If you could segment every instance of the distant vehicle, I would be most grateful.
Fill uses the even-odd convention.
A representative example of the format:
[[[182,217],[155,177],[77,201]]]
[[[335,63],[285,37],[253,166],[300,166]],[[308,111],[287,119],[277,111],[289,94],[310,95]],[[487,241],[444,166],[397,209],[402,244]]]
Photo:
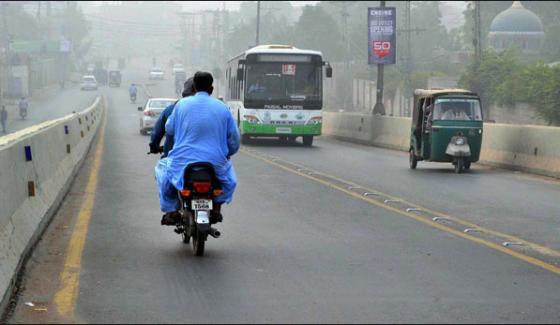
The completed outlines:
[[[95,76],[91,75],[86,75],[82,77],[80,84],[81,90],[97,90],[98,88],[98,84],[96,79]]]
[[[148,131],[152,131],[157,120],[159,116],[166,107],[176,102],[178,99],[170,98],[150,98],[142,108],[142,106],[138,107],[138,110],[143,112],[143,114],[140,118],[140,132],[142,135],[146,135]]]
[[[185,72],[184,66],[181,64],[174,64],[172,70],[175,75],[178,72]]]
[[[250,137],[276,137],[283,141],[294,141],[298,136],[302,136],[304,146],[312,146],[313,137],[321,134],[322,124],[323,66],[326,66],[325,72],[328,79],[332,76],[332,69],[329,63],[323,61],[321,52],[308,50],[303,50],[287,45],[263,45],[252,48],[233,58],[227,63],[226,76],[226,97],[227,105],[232,108],[232,113],[237,120],[238,126],[242,135],[242,141],[246,142]]]
[[[163,80],[164,78],[164,73],[162,69],[158,67],[152,67],[149,73],[149,80]]]
[[[111,88],[111,86],[120,87],[122,78],[121,73],[119,70],[111,70],[113,71],[109,71],[109,79],[108,84]]]
[[[459,89],[417,89],[414,93],[414,102],[409,153],[409,163],[411,169],[416,169],[418,161],[449,162],[453,164],[456,173],[461,173],[465,170],[469,170],[472,163],[477,162],[480,155],[483,131],[483,119],[480,99],[477,94],[467,90]]]

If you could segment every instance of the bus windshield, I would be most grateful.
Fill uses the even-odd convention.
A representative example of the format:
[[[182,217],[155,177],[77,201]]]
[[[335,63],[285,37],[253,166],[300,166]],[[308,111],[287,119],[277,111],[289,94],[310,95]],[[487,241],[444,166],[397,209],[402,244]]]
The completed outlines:
[[[462,120],[481,121],[482,117],[479,99],[469,98],[438,98],[435,102],[433,116],[433,120]]]
[[[322,97],[322,67],[310,62],[300,63],[272,62],[259,62],[247,65],[247,81],[245,91],[246,93],[245,98],[249,101],[286,103],[287,104],[297,104],[297,102],[321,101]]]

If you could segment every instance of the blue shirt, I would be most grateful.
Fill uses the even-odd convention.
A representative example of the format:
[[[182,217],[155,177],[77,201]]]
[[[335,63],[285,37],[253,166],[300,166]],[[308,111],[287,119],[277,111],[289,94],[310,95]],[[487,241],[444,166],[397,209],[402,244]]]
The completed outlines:
[[[226,178],[228,174],[232,172],[232,167],[229,157],[238,151],[240,144],[240,138],[237,126],[230,112],[224,103],[210,96],[205,92],[198,92],[193,96],[181,99],[176,105],[171,115],[166,122],[166,133],[174,138],[174,145],[167,158],[167,177],[176,188],[183,188],[183,182],[184,170],[187,165],[198,162],[208,162],[214,166],[218,179]]]
[[[177,102],[168,106],[164,110],[160,115],[154,126],[153,132],[151,136],[150,148],[159,148],[160,143],[165,135],[165,141],[163,147],[164,153],[162,157],[167,157],[169,152],[173,148],[174,142],[174,137],[170,135],[165,134],[165,124],[169,117],[172,113]]]

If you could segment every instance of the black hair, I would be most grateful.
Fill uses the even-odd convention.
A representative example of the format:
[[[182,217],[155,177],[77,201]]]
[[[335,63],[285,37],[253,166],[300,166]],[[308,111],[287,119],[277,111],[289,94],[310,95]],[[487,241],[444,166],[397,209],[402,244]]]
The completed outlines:
[[[212,75],[208,72],[205,72],[199,71],[197,72],[196,72],[193,79],[194,85],[194,87],[197,92],[199,91],[203,91],[207,92],[211,94],[213,90],[213,79]]]
[[[195,93],[193,78],[192,76],[191,78],[187,79],[184,84],[184,88],[182,93],[182,97],[188,97],[194,95]]]

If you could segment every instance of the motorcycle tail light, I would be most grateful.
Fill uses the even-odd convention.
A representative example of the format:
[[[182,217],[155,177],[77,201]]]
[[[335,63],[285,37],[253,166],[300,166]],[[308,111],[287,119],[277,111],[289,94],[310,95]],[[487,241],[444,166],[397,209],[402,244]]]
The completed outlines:
[[[194,188],[197,193],[208,193],[210,189],[211,185],[209,182],[194,182],[193,185]]]
[[[191,195],[191,191],[189,190],[183,189],[185,190],[181,190],[180,193],[180,195],[183,197],[189,197]]]

